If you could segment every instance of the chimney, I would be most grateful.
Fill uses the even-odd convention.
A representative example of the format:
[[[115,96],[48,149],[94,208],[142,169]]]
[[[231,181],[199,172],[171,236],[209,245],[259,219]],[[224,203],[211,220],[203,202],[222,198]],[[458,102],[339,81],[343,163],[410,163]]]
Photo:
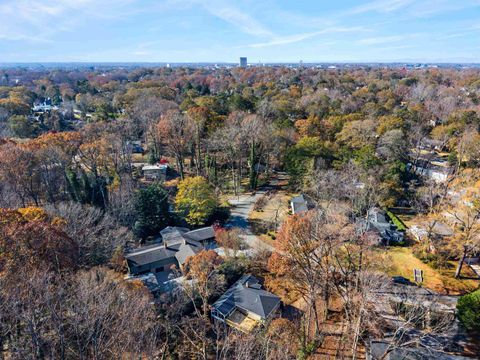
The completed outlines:
[[[165,241],[164,239],[163,244],[164,249],[167,249],[168,247],[166,239]]]
[[[250,287],[249,281],[245,282],[245,287],[248,288]]]

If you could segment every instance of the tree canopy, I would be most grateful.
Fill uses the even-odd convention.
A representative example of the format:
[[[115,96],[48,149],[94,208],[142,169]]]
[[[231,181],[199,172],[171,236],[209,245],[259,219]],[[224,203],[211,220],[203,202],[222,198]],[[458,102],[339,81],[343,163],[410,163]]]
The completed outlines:
[[[209,220],[217,207],[217,198],[214,191],[205,178],[197,176],[184,179],[178,184],[178,192],[175,198],[175,203],[176,209],[185,219],[190,225],[203,225]]]

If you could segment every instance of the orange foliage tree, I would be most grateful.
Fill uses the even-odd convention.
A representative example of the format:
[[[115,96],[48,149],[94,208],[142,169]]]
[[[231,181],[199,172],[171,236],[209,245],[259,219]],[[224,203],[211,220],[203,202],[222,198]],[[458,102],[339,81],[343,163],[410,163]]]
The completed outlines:
[[[223,278],[218,271],[218,267],[223,263],[223,259],[213,250],[204,250],[195,255],[187,258],[183,266],[183,271],[187,277],[193,279],[191,287],[187,289],[187,293],[192,299],[198,296],[202,299],[202,313],[198,312],[198,309],[196,309],[199,315],[207,316],[208,312],[208,301],[210,297],[220,292],[223,285]]]
[[[320,321],[318,316],[319,312],[317,297],[321,297],[327,310],[329,297],[333,289],[332,280],[333,276],[332,269],[332,255],[337,247],[349,239],[353,227],[348,223],[348,219],[345,215],[324,210],[306,212],[306,214],[291,216],[285,221],[280,230],[276,241],[277,253],[270,258],[268,265],[270,271],[281,276],[285,276],[302,296],[308,305],[307,318],[307,325],[313,317],[315,328],[315,334],[318,334]]]
[[[238,251],[244,247],[244,241],[240,236],[242,231],[238,228],[228,229],[221,228],[215,231],[215,236],[216,242],[227,250],[231,250],[233,253],[234,258]]]
[[[14,271],[19,268],[43,268],[56,271],[60,271],[66,269],[73,269],[76,265],[76,259],[78,256],[78,248],[73,239],[69,238],[63,230],[61,221],[57,218],[52,218],[40,208],[31,207],[17,210],[7,209],[0,209],[0,272],[3,270]]]

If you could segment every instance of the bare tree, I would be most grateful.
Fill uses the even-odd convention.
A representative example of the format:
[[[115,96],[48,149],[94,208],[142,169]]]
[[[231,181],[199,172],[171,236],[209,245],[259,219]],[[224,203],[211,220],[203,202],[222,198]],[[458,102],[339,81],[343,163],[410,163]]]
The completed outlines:
[[[107,270],[96,268],[88,272],[80,272],[74,279],[72,293],[68,308],[69,342],[68,350],[69,356],[81,359],[107,359],[125,356],[139,356],[144,355],[148,357],[154,354],[154,338],[158,335],[154,321],[156,317],[148,290],[142,286],[138,287],[119,283]]]
[[[60,203],[55,206],[49,205],[46,208],[48,212],[65,220],[64,230],[71,238],[75,240],[79,247],[79,256],[78,263],[84,266],[91,266],[103,264],[109,261],[112,256],[115,249],[119,247],[123,247],[128,243],[134,241],[134,237],[131,231],[127,228],[122,226],[111,216],[100,209],[90,206],[72,202],[68,203]]]
[[[455,235],[451,238],[453,245],[459,249],[459,259],[457,268],[455,274],[455,278],[459,278],[465,261],[468,255],[473,253],[480,248],[480,197],[477,191],[469,194],[458,204],[454,205],[451,209],[447,211],[451,218],[450,222],[455,230]]]
[[[177,110],[169,110],[160,119],[157,125],[157,130],[158,136],[161,142],[165,147],[168,154],[175,158],[177,168],[182,179],[184,178],[184,159],[190,149],[190,145],[193,137],[192,126],[190,119]]]

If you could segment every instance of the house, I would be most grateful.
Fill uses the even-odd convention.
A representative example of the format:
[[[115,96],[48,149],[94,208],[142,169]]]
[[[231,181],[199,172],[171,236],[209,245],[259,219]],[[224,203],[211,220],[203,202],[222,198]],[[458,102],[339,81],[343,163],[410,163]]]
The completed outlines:
[[[425,150],[432,152],[439,152],[443,150],[445,146],[445,143],[439,140],[436,140],[428,138],[424,138],[420,143],[420,149]],[[439,119],[435,119],[437,120],[432,120],[436,123],[432,126],[435,126],[440,124],[443,122]]]
[[[148,273],[159,274],[158,277],[164,277],[170,273],[172,266],[181,269],[187,258],[196,254],[204,249],[204,244],[215,237],[214,229],[210,227],[203,228],[191,231],[187,228],[173,227],[168,227],[159,232],[163,242],[143,247],[125,255],[130,276],[144,275]]]
[[[257,326],[274,317],[278,311],[281,303],[279,297],[263,289],[258,279],[251,275],[243,275],[240,279],[231,286],[212,306],[211,314],[214,320],[225,324],[245,333],[252,331]]]
[[[132,152],[132,153],[139,154],[143,154],[144,152],[144,150],[141,144],[141,141],[129,141],[127,144],[127,145]]]
[[[452,228],[446,224],[440,221],[435,220],[435,221],[426,222],[422,224],[413,225],[407,230],[417,241],[421,241],[429,236],[436,239],[440,239],[451,236],[455,233]]]
[[[156,273],[169,272],[172,266],[181,267],[185,261],[187,257],[194,255],[204,249],[203,248],[202,244],[185,240],[177,242],[164,241],[160,244],[157,244],[144,247],[131,253],[125,255],[127,266],[129,270],[129,274],[134,276],[141,275],[148,273]]]
[[[454,168],[449,163],[448,158],[448,154],[440,152],[444,145],[444,144],[438,141],[425,139],[417,150],[412,150],[410,154],[412,161],[407,164],[407,169],[412,170],[417,175],[428,178],[437,182],[445,182],[452,173]]]
[[[384,243],[388,245],[391,243],[402,243],[404,239],[404,234],[400,231],[388,220],[387,215],[385,211],[375,207],[368,210],[366,220],[359,221],[359,224],[363,230],[377,232]]]
[[[164,181],[166,178],[166,176],[168,165],[164,164],[156,164],[152,165],[144,165],[142,168],[142,172],[144,176],[145,179],[151,181]]]
[[[414,167],[414,171],[417,175],[425,177],[430,179],[436,182],[445,182],[452,173],[453,169],[449,166],[447,161],[438,159],[429,161],[427,160],[419,159]],[[409,163],[408,167],[409,168],[413,165]]]
[[[291,211],[293,215],[302,213],[308,211],[308,205],[303,194],[300,195],[295,197],[291,199],[290,204],[291,207]]]
[[[58,107],[53,105],[52,106],[52,102],[50,98],[47,98],[41,103],[33,106],[32,109],[33,112],[43,113],[48,111],[57,110],[58,110]]]
[[[398,360],[403,359],[415,360],[432,359],[467,359],[459,355],[469,351],[471,341],[470,336],[461,329],[459,322],[455,316],[458,297],[449,295],[442,295],[407,281],[405,284],[394,281],[374,289],[369,295],[371,301],[375,304],[377,313],[385,322],[386,329],[382,333],[384,334],[382,338],[372,338],[366,341],[366,358],[371,360],[380,359]],[[401,339],[395,336],[395,330],[400,326],[404,326],[405,331],[401,334]],[[436,333],[429,330],[436,326],[442,331]],[[390,345],[402,340],[402,346],[398,347]]]
[[[424,347],[392,347],[388,341],[384,340],[371,340],[367,347],[366,356],[366,360],[425,360],[429,359],[444,360],[464,360],[471,359],[463,356],[450,354],[445,352]]]

